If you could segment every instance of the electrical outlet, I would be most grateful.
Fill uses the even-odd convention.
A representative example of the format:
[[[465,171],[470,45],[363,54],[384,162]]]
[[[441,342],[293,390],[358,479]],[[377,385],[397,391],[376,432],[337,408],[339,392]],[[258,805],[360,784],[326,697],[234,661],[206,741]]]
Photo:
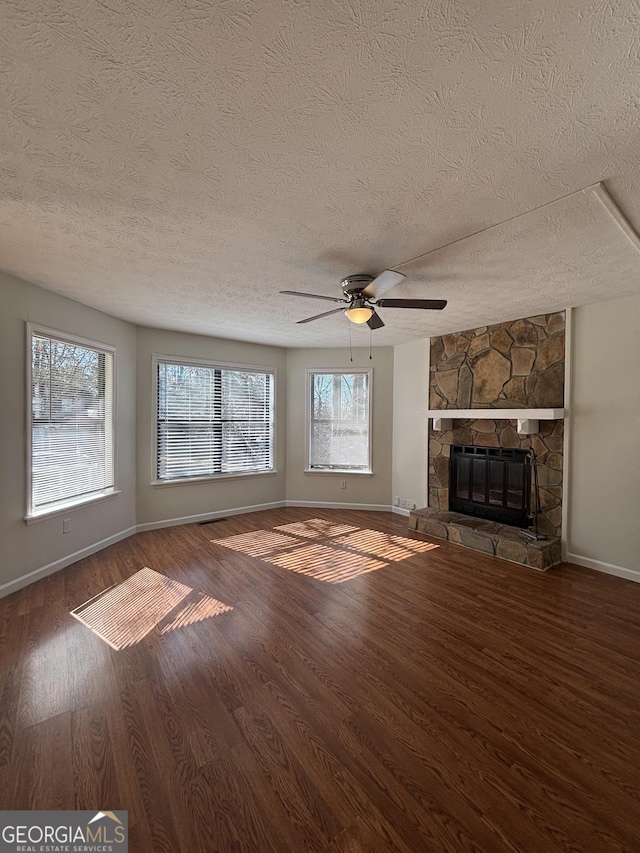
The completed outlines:
[[[398,496],[394,496],[393,499],[393,506],[399,507],[400,503],[400,500]]]
[[[399,504],[400,508],[406,508],[406,503],[405,499],[400,499],[400,500]]]
[[[71,519],[66,517],[63,521],[62,526],[62,530],[63,534],[66,534],[70,532],[71,526]]]
[[[406,500],[406,508],[409,510],[414,510],[416,507],[416,503],[410,500]]]
[[[340,489],[346,489],[346,481],[345,479],[341,479],[340,482]]]

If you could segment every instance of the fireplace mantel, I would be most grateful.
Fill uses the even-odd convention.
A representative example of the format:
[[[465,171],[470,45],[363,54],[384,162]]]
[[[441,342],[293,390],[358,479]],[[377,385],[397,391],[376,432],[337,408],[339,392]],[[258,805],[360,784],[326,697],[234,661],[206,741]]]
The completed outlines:
[[[565,418],[565,408],[540,408],[512,409],[492,408],[490,409],[458,409],[422,410],[419,415],[426,418],[432,418],[433,431],[444,431],[452,429],[452,420],[469,419],[508,419],[517,421],[517,431],[519,435],[526,435],[539,432],[539,420],[559,420]]]

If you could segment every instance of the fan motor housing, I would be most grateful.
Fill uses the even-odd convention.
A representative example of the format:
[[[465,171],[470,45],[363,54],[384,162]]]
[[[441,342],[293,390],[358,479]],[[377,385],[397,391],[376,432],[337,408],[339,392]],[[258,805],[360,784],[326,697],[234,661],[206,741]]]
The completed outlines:
[[[365,287],[374,280],[374,276],[366,274],[358,274],[356,275],[352,275],[342,280],[341,285],[344,294],[350,296],[360,294]]]

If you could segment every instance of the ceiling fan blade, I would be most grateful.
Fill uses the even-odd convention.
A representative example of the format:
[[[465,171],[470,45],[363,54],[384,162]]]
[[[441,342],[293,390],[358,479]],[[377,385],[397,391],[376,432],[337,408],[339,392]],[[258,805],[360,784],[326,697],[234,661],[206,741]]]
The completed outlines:
[[[375,301],[376,306],[386,308],[408,308],[419,309],[442,310],[447,304],[447,300],[421,299],[383,299]]]
[[[385,324],[377,313],[374,312],[367,322],[368,327],[372,330],[381,328],[385,326]]]
[[[343,298],[340,298],[308,293],[294,291],[288,290],[284,290],[279,292],[282,294],[293,295],[305,297],[325,300],[334,302],[345,303],[349,301]]]
[[[346,309],[340,308],[338,309],[334,309],[330,311],[315,315],[311,317],[298,321],[296,323],[301,324],[307,323],[332,314],[343,312]]]
[[[373,298],[387,291],[403,280],[406,276],[404,274],[391,270],[384,270],[363,289],[362,294],[368,298]]]

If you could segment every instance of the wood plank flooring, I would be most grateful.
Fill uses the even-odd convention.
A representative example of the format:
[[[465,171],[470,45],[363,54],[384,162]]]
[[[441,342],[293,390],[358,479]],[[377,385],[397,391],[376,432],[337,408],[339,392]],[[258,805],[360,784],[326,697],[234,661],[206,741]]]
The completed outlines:
[[[250,851],[254,853],[500,851],[640,851],[640,585],[566,564],[544,574],[407,531],[406,519],[388,514],[291,508],[138,534],[0,601],[0,809],[128,809],[131,852]],[[182,598],[165,613],[156,598],[149,632],[139,639],[146,603],[124,604],[115,636],[122,637],[130,619],[132,644],[117,651],[69,614],[71,610],[146,567],[171,579]],[[206,609],[211,599],[223,606],[211,617]]]

